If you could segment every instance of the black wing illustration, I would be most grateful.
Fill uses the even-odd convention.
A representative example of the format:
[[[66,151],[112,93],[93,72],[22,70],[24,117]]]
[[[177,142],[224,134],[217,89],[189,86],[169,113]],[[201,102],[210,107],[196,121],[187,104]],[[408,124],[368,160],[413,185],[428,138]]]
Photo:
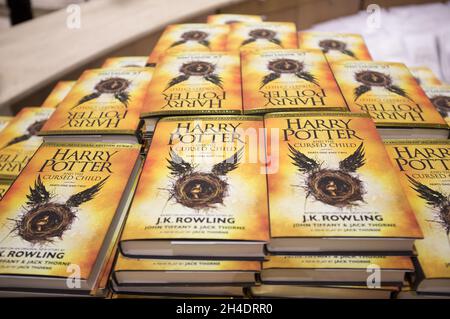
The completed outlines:
[[[212,173],[216,175],[225,175],[229,172],[237,168],[240,160],[242,158],[244,147],[241,147],[237,152],[228,158],[221,162],[214,165],[212,169]]]
[[[395,94],[399,95],[408,99],[412,101],[411,99],[403,89],[395,85],[391,85],[386,87],[387,90]]]
[[[438,207],[442,206],[447,202],[447,198],[441,193],[432,189],[425,185],[417,181],[408,175],[406,175],[414,190],[418,193],[419,197],[425,200],[427,204],[434,207]]]
[[[83,203],[92,200],[97,194],[101,189],[109,177],[108,175],[107,177],[102,180],[98,183],[87,189],[71,196],[66,203],[68,207],[77,207]]]
[[[266,85],[271,82],[279,78],[280,78],[281,74],[273,72],[263,77],[260,87],[261,90],[265,85]]]
[[[370,86],[363,85],[361,85],[354,89],[354,94],[355,98],[354,99],[355,101],[361,96],[372,89],[371,88]]]
[[[97,98],[100,97],[101,93],[97,91],[93,93],[85,96],[80,99],[76,105],[72,107],[72,109],[84,103]]]
[[[294,74],[299,78],[307,81],[312,83],[316,85],[319,85],[315,77],[311,73],[306,71],[301,71],[303,72],[298,72]]]
[[[33,206],[43,204],[49,201],[50,199],[50,194],[46,189],[44,185],[41,180],[40,176],[39,174],[34,184],[34,188],[32,187],[29,188],[30,192],[26,195],[28,200],[26,205]]]
[[[339,167],[340,169],[347,172],[354,172],[365,164],[365,153],[363,143],[361,143],[354,153],[350,155],[346,158],[341,161],[340,160]]]
[[[170,147],[170,159],[167,159],[167,160],[169,164],[167,167],[171,170],[170,174],[173,175],[177,176],[181,176],[192,172],[193,168],[191,164],[187,162],[174,151]]]
[[[214,74],[211,74],[204,76],[204,79],[216,85],[222,89],[223,89],[222,84],[222,80],[220,76]]]
[[[168,90],[171,87],[177,84],[187,80],[189,79],[189,75],[183,74],[171,79],[166,88],[164,91]]]
[[[319,169],[320,165],[314,160],[308,157],[299,151],[294,148],[291,144],[288,144],[289,150],[291,154],[288,156],[293,160],[292,164],[296,166],[300,172],[305,173],[306,173]]]

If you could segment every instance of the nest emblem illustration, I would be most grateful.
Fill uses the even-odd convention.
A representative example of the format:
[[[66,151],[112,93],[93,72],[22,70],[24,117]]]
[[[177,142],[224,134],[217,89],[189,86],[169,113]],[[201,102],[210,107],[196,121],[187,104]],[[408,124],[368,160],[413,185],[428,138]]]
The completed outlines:
[[[98,193],[106,182],[109,176],[105,178],[93,186],[71,196],[66,202],[62,203],[52,200],[52,196],[43,183],[39,174],[34,184],[35,185],[30,187],[25,209],[25,212],[15,221],[15,226],[12,231],[24,240],[34,244],[44,244],[54,242],[55,238],[62,239],[63,234],[70,228],[76,216],[77,208],[81,205],[93,199]]]
[[[432,103],[441,115],[441,116],[446,117],[447,117],[447,115],[450,110],[450,98],[449,96],[445,96],[439,95],[440,96],[435,96],[430,99]]]
[[[284,59],[278,59],[268,62],[267,69],[272,72],[264,76],[261,83],[260,88],[261,89],[268,84],[273,81],[280,78],[284,74],[291,74],[299,78],[314,84],[319,85],[314,75],[309,72],[305,69],[304,63],[296,60],[282,58]]]
[[[210,172],[201,172],[196,170],[196,166],[187,162],[174,151],[170,148],[170,158],[167,159],[169,171],[173,178],[173,182],[169,190],[170,195],[169,200],[173,199],[178,203],[184,206],[198,210],[212,208],[216,208],[218,204],[223,204],[224,199],[228,194],[228,189],[229,185],[225,177],[228,173],[237,168],[243,153],[243,147],[230,157],[214,165]]]
[[[282,45],[281,41],[277,38],[277,34],[275,31],[267,29],[255,29],[250,31],[248,35],[250,37],[246,39],[241,43],[241,46],[244,46],[257,41],[257,40],[261,40],[268,41],[280,47],[282,47]]]
[[[114,98],[120,102],[127,108],[130,98],[130,94],[127,90],[131,83],[129,80],[123,78],[117,77],[113,77],[101,81],[96,84],[94,88],[94,92],[90,94],[86,95],[80,99],[76,105],[72,107],[72,109],[82,104],[97,98],[104,94],[112,94]]]
[[[191,30],[193,31],[189,31],[182,33],[181,38],[181,39],[171,44],[170,47],[171,48],[187,43],[189,41],[197,42],[199,44],[208,48],[210,44],[207,38],[209,36],[208,33],[201,31],[195,30]]]
[[[29,139],[33,136],[36,136],[37,134],[42,128],[46,122],[46,120],[41,120],[33,122],[31,125],[30,124],[27,128],[27,133],[24,134],[19,136],[12,139],[0,149],[1,150],[5,149],[5,148],[18,143],[25,141]]]
[[[318,45],[322,49],[323,53],[327,53],[330,51],[337,51],[353,58],[356,58],[353,52],[352,51],[347,49],[347,44],[344,42],[336,40],[330,39],[324,39],[326,40],[321,40]]]
[[[445,231],[447,236],[449,235],[450,231],[450,199],[448,195],[447,196],[438,191],[434,190],[427,186],[419,182],[413,178],[408,175],[406,175],[411,185],[410,187],[417,192],[418,196],[426,201],[427,205],[435,209],[434,219],[429,221],[439,224]]]
[[[290,152],[289,157],[293,160],[292,164],[297,167],[299,172],[306,175],[304,188],[306,191],[306,198],[313,196],[316,200],[329,205],[341,208],[350,206],[354,206],[363,201],[363,196],[365,192],[362,181],[354,173],[365,164],[365,155],[363,143],[361,143],[357,149],[351,155],[339,162],[339,169],[335,169],[321,168],[322,165],[294,148],[291,144],[287,144]]]
[[[203,61],[194,61],[185,63],[179,68],[180,75],[170,80],[165,90],[164,91],[168,90],[171,87],[180,83],[188,80],[192,76],[202,77],[205,80],[212,83],[222,89],[223,89],[222,80],[220,76],[214,73],[216,71],[216,67],[211,63]]]
[[[412,101],[405,91],[405,90],[398,86],[394,85],[391,77],[383,73],[375,71],[366,70],[355,73],[355,80],[362,84],[354,89],[355,102],[359,98],[364,94],[368,92],[374,87],[379,87],[383,88],[392,93],[399,95],[408,99]]]

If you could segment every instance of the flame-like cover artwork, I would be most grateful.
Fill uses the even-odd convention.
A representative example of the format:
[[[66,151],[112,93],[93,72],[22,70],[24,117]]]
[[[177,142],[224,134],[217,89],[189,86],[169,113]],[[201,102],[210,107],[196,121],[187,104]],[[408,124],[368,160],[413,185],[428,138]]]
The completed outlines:
[[[439,113],[444,118],[446,122],[450,125],[450,85],[435,85],[433,86],[424,86],[423,88],[426,94]]]
[[[265,116],[265,124],[268,134],[267,140],[271,141],[273,133],[278,129],[279,149],[273,147],[275,141],[268,143],[268,153],[269,159],[279,153],[279,168],[273,173],[268,175],[268,181],[271,237],[388,237],[413,238],[420,237],[421,233],[408,202],[404,198],[400,184],[396,182],[396,175],[373,123],[365,113],[329,113],[272,113]]]
[[[229,24],[241,22],[250,23],[258,23],[263,21],[262,16],[257,15],[235,14],[217,14],[215,15],[211,15],[207,16],[207,23],[212,24]]]
[[[148,57],[146,56],[125,56],[123,57],[114,57],[106,59],[103,65],[102,64],[102,68],[113,68],[134,67],[145,67]]]
[[[154,77],[147,90],[147,94],[141,116],[197,114],[205,113],[214,114],[242,114],[241,82],[240,61],[238,53],[218,52],[194,52],[192,53],[176,53],[164,56],[155,70]]]
[[[37,136],[45,122],[50,117],[54,110],[53,108],[27,107],[21,110],[0,134],[0,179],[13,179],[18,175],[28,162],[42,142],[42,138]]]
[[[363,38],[360,34],[326,32],[325,32],[302,31],[298,33],[299,49],[321,49],[330,63],[348,60],[372,60],[371,56]]]
[[[68,95],[60,104],[51,118],[43,127],[40,135],[83,134],[135,134],[139,124],[139,118],[147,87],[152,77],[153,72],[151,68],[114,68],[112,69],[98,69],[88,70],[83,73]]]
[[[23,172],[11,186],[0,203],[0,274],[20,274],[64,277],[68,275],[66,267],[70,264],[80,265],[82,279],[88,277],[95,262],[104,238],[117,209],[140,149],[139,145],[123,144],[52,144],[48,143],[41,146]]]
[[[425,140],[407,141],[386,141],[386,148],[394,165],[398,172],[405,194],[413,209],[424,235],[424,239],[415,242],[415,246],[418,253],[419,262],[426,278],[450,278],[450,176],[449,172],[450,162],[450,142]]]
[[[410,67],[409,69],[415,78],[419,85],[424,86],[429,86],[442,85],[442,83],[436,76],[430,68],[424,66],[421,66],[417,67]]]
[[[273,111],[315,110],[319,109],[328,110],[347,110],[346,104],[325,58],[320,50],[307,50],[292,49],[290,50],[258,50],[242,52],[242,68],[244,113],[263,113]]]
[[[211,24],[201,23],[195,23],[193,24],[177,24],[167,26],[154,48],[148,59],[147,64],[149,66],[156,66],[163,55],[176,52],[188,52],[205,51],[209,52],[225,50],[227,35],[230,29],[228,25]]]
[[[268,240],[268,219],[264,167],[256,158],[258,151],[262,151],[249,132],[257,139],[263,124],[260,117],[238,116],[199,116],[193,117],[164,118],[158,122],[157,126],[130,211],[121,240],[174,238],[179,239],[239,240]]]
[[[73,87],[75,85],[76,81],[59,81],[57,84],[48,96],[42,105],[42,107],[49,107],[56,108],[68,94]]]
[[[293,49],[297,48],[297,42],[296,27],[294,23],[282,22],[262,22],[260,23],[235,23],[231,25],[231,30],[227,40],[227,45],[226,47],[228,51],[260,49]]]
[[[405,65],[401,63],[362,61],[345,61],[331,64],[332,69],[344,97],[351,111],[356,112],[366,112],[370,114],[377,126],[400,127],[424,127],[447,128],[447,125],[425,94],[425,93]]]

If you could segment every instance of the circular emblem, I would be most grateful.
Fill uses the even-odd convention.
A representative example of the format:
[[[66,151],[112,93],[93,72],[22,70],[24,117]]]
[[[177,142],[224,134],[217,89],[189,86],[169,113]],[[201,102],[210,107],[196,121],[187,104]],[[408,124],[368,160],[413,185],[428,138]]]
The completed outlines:
[[[383,87],[390,86],[392,82],[390,76],[384,74],[376,71],[361,71],[363,72],[358,72],[356,75],[356,80],[361,83],[370,86],[379,86]]]
[[[311,175],[308,181],[308,188],[311,194],[318,200],[330,205],[341,207],[349,205],[358,200],[362,200],[363,191],[362,182],[358,179],[345,172],[337,170],[320,170]]]
[[[436,107],[440,114],[444,116],[447,116],[447,113],[450,112],[450,97],[446,96],[436,96],[432,98],[431,99],[432,104]]]
[[[46,121],[47,120],[41,120],[33,123],[27,128],[28,133],[31,135],[35,135],[41,130],[44,125]]]
[[[320,47],[325,50],[345,50],[346,48],[346,43],[345,43],[341,41],[329,39],[325,39],[327,40],[321,40],[319,43],[319,47]]]
[[[292,59],[279,59],[269,62],[268,67],[268,69],[276,73],[295,73],[299,72],[303,70],[303,63]]]
[[[198,76],[203,76],[208,75],[214,72],[215,68],[214,65],[208,62],[199,61],[195,61],[183,64],[179,71],[187,75]]]
[[[268,39],[268,40],[272,39],[276,36],[276,32],[266,29],[256,29],[249,32],[249,36],[253,38],[260,39]]]
[[[174,189],[174,197],[176,198],[177,202],[185,206],[196,209],[206,208],[218,203],[222,203],[227,188],[227,184],[219,178],[213,174],[207,173],[194,173],[182,177],[176,181]]]
[[[116,77],[100,81],[95,87],[95,90],[101,93],[116,93],[121,92],[125,90],[129,87],[130,83],[128,80],[121,78]]]
[[[198,41],[205,40],[208,36],[208,34],[202,31],[193,30],[193,31],[184,32],[181,36],[182,39],[187,41],[190,40]]]
[[[27,212],[21,219],[18,224],[18,234],[25,240],[31,242],[40,242],[51,241],[52,238],[61,237],[66,230],[70,227],[75,216],[71,209],[63,204],[49,203],[35,207]]]

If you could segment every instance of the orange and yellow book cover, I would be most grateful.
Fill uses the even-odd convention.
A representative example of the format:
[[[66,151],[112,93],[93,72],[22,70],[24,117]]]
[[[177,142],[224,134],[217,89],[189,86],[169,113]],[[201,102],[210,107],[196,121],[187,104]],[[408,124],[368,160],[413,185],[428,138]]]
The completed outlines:
[[[345,61],[330,64],[334,75],[348,106],[352,112],[368,112],[378,127],[403,127],[434,128],[448,128],[445,120],[441,117],[405,65],[401,63],[366,61]]]
[[[0,116],[0,132],[5,128],[14,117],[12,116]]]
[[[419,85],[424,86],[430,86],[441,85],[442,83],[433,72],[430,68],[423,66],[418,66],[416,67],[410,67],[409,69],[411,73],[412,73]]]
[[[9,124],[0,134],[0,179],[8,179],[13,180],[22,170],[42,143],[42,138],[37,135],[44,124],[54,111],[54,108],[32,107],[25,107],[19,112]]]
[[[396,174],[373,122],[366,113],[333,112],[311,113],[270,113],[265,116],[265,125],[268,137],[267,155],[269,159],[279,159],[277,163],[271,163],[268,172],[268,186],[271,238],[290,237],[329,237],[356,238],[361,237],[420,238],[422,234],[410,206],[405,198]]]
[[[321,50],[308,50],[290,49],[288,50],[261,50],[243,51],[241,55],[242,64],[243,94],[244,114],[264,113],[279,111],[320,110],[347,110],[347,106],[326,60]]]
[[[45,143],[39,149],[21,174],[11,186],[0,203],[0,275],[20,275],[68,277],[68,265],[74,264],[80,266],[80,279],[87,279],[95,263],[104,239],[117,209],[134,165],[132,165],[139,155],[140,145],[125,144],[75,143]]]
[[[120,57],[115,57],[107,58],[101,67],[104,68],[112,68],[133,67],[145,67],[147,62],[148,56],[124,56]]]
[[[419,262],[426,279],[439,278],[450,278],[450,220],[449,216],[450,204],[449,200],[450,188],[450,141],[418,140],[392,140],[385,143],[387,150],[400,178],[405,194],[413,209],[424,235],[424,239],[415,242]]]
[[[10,180],[0,180],[0,200],[1,200],[6,192],[9,188],[12,183],[12,181]]]
[[[299,49],[321,49],[330,63],[334,62],[350,60],[352,61],[359,60],[372,60],[371,56],[363,38],[360,34],[344,33],[309,31],[302,31],[298,33]]]
[[[435,85],[433,86],[423,86],[423,89],[427,96],[440,114],[444,119],[450,126],[450,85]]]
[[[121,241],[163,239],[268,241],[268,212],[267,208],[266,179],[263,165],[257,160],[258,152],[264,152],[261,145],[257,142],[263,126],[262,118],[254,116],[198,116],[194,117],[173,117],[160,119],[157,126],[122,236]]]
[[[147,87],[152,77],[153,72],[152,68],[113,68],[111,69],[94,69],[85,71],[67,96],[44,126],[40,135],[121,134],[136,134],[140,121],[139,117],[144,100]]]
[[[297,43],[296,26],[294,23],[282,22],[261,22],[259,23],[235,23],[231,25],[231,30],[227,38],[226,49],[229,51],[247,50],[258,49],[297,49]]]
[[[228,25],[197,23],[191,24],[176,24],[167,26],[147,60],[147,65],[152,67],[156,66],[161,56],[169,53],[180,52],[201,51],[212,52],[225,50],[227,35],[230,29]]]
[[[258,23],[263,21],[263,20],[262,16],[258,15],[236,14],[214,14],[216,15],[211,15],[207,16],[207,23],[212,24],[231,24],[240,22],[251,23]]]
[[[202,114],[242,114],[242,108],[240,59],[238,53],[224,52],[191,52],[189,53],[177,53],[166,55],[161,60],[155,70],[154,79],[148,87],[145,101],[141,113],[142,117],[169,115]]]
[[[59,105],[68,94],[73,87],[75,85],[76,81],[59,81],[57,84],[48,96],[42,105],[42,107],[48,107],[57,108]]]

